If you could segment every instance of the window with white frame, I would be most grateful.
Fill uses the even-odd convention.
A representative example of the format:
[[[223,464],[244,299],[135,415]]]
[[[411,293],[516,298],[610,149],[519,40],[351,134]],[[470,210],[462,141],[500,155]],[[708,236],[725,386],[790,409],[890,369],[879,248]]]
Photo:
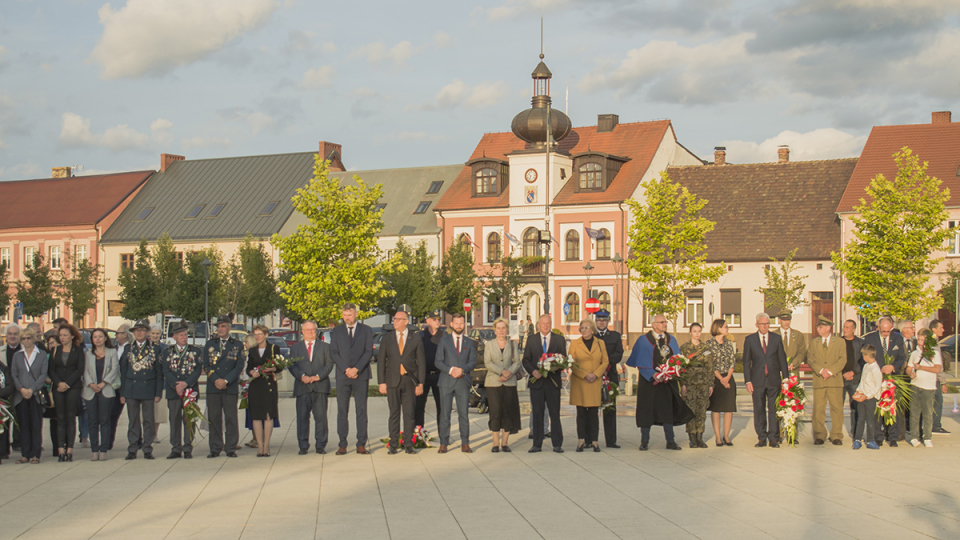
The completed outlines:
[[[10,269],[11,265],[11,253],[10,248],[2,248],[0,251],[0,264],[4,264],[7,269]]]
[[[741,327],[741,289],[721,289],[720,292],[721,297],[720,306],[722,318],[727,322],[728,326],[733,327]]]
[[[61,252],[62,248],[59,246],[51,246],[50,249],[49,264],[51,269],[62,269],[61,258]]]
[[[24,250],[24,268],[32,268],[34,263],[34,258],[36,251],[36,247],[26,247]]]
[[[495,320],[501,316],[501,307],[488,299],[487,302],[487,324],[492,324]]]
[[[960,221],[947,221],[947,228],[950,229],[950,235],[945,242],[944,249],[948,256],[960,256]]]
[[[685,292],[686,301],[685,318],[685,326],[689,327],[692,323],[699,323],[702,327],[703,323],[703,291],[699,289],[695,290],[689,290]]]
[[[87,256],[87,245],[77,245],[75,248],[75,258],[77,262],[81,261],[86,260]],[[182,256],[182,252],[180,255]]]

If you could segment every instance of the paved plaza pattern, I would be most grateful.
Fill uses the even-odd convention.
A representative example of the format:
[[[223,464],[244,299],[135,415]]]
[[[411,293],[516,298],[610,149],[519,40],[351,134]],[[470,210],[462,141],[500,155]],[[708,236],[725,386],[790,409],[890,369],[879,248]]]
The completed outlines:
[[[0,468],[0,540],[109,538],[145,540],[191,538],[216,539],[532,539],[809,538],[819,540],[847,538],[898,539],[960,537],[960,425],[948,409],[943,426],[956,435],[935,438],[936,447],[852,451],[846,434],[843,446],[812,446],[808,428],[798,448],[756,448],[751,418],[743,408],[735,419],[733,447],[715,448],[709,426],[708,449],[690,450],[682,428],[677,429],[680,452],[665,450],[661,429],[654,427],[650,452],[638,452],[639,433],[631,416],[619,417],[621,449],[576,453],[575,418],[564,416],[565,453],[530,454],[526,428],[512,439],[513,453],[492,453],[486,415],[471,413],[474,454],[420,450],[417,455],[388,455],[378,438],[386,436],[387,400],[371,397],[369,407],[372,456],[350,454],[334,456],[338,438],[332,433],[327,455],[298,455],[293,398],[280,399],[281,428],[275,430],[270,458],[257,458],[253,449],[244,448],[237,459],[206,459],[207,443],[201,440],[193,460],[168,460],[167,425],[162,423],[156,461],[124,461],[125,450],[112,451],[107,462],[89,462],[89,450],[77,448],[75,462],[58,464],[47,449],[40,465],[18,465],[6,460]],[[435,433],[432,400],[428,407],[428,429]],[[332,399],[330,417],[335,430],[336,406]],[[125,417],[119,432],[125,435]]]

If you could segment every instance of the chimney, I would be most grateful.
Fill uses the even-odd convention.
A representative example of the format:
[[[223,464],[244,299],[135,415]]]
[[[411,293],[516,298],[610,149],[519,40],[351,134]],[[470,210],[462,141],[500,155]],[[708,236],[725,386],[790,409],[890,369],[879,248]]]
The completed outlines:
[[[717,146],[714,153],[714,165],[726,165],[725,158],[725,147]]]
[[[938,112],[932,112],[932,124],[945,123],[951,123],[951,111],[942,111]]]
[[[789,163],[789,155],[790,151],[788,145],[780,145],[778,149],[778,163]]]
[[[619,122],[619,116],[615,114],[602,114],[598,116],[598,122],[597,133],[612,132]]]
[[[345,169],[342,163],[342,145],[325,141],[319,141],[319,154],[322,159],[331,161],[329,167],[331,171],[344,171]],[[335,152],[337,156],[335,159],[331,159],[331,154]]]
[[[160,171],[163,172],[167,170],[171,167],[173,163],[177,161],[182,161],[186,159],[183,155],[165,154],[161,154],[161,164]]]
[[[71,177],[72,168],[68,166],[66,167],[51,167],[51,178],[67,178]]]

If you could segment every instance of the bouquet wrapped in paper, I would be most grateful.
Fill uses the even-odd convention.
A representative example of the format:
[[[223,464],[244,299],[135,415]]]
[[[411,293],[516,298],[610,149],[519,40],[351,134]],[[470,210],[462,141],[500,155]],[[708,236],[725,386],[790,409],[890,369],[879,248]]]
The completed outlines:
[[[655,372],[653,378],[653,385],[670,382],[675,379],[681,378],[686,371],[687,366],[690,364],[691,359],[683,355],[678,354],[670,357],[663,363],[655,367]]]
[[[909,406],[913,395],[913,390],[909,378],[895,372],[883,375],[884,383],[884,389],[886,389],[888,381],[892,385],[894,392],[892,397],[894,410],[898,408],[902,410],[909,410]],[[884,355],[884,365],[892,365],[894,361],[893,357],[889,355]],[[877,411],[883,421],[889,425],[888,418],[880,413],[880,404],[878,400]],[[927,355],[927,347],[925,344],[923,354]],[[895,418],[896,411],[892,414]]]
[[[270,368],[275,368],[276,372],[279,373],[302,359],[298,357],[294,358],[288,358],[281,355],[274,355],[266,360],[263,365],[263,369]]]
[[[877,402],[876,411],[882,422],[886,425],[894,425],[897,421],[897,417],[896,394],[897,390],[896,385],[893,379],[884,379],[881,384],[881,395]]]
[[[249,388],[251,380],[247,379],[240,383],[240,395],[241,397],[238,409],[247,409],[248,405]]]
[[[199,420],[210,423],[204,416],[197,402],[199,395],[194,389],[188,388],[184,393],[182,397],[183,411],[183,415],[194,440],[196,440],[196,436],[199,430]]]
[[[782,380],[781,391],[777,401],[776,414],[780,421],[781,438],[788,444],[796,446],[799,435],[803,427],[802,419],[804,412],[806,400],[805,390],[797,375],[792,375]]]
[[[554,372],[562,371],[570,368],[574,363],[573,358],[559,354],[550,354],[552,355],[543,354],[537,364],[537,370],[545,378],[549,373]],[[530,383],[536,380],[531,374]],[[556,385],[556,381],[551,381]]]
[[[429,436],[429,432],[421,426],[416,426],[412,439],[413,447],[417,449],[429,448],[433,447],[428,444],[436,439]],[[401,430],[399,438],[398,446],[404,446],[404,432]],[[381,442],[386,445],[389,445],[389,438],[382,438]]]
[[[601,411],[605,411],[614,409],[617,402],[617,398],[620,394],[619,385],[610,381],[608,377],[604,374],[602,381],[603,387],[606,391],[602,393],[603,400],[601,406]]]
[[[0,434],[1,434],[11,431],[13,426],[18,425],[11,404],[6,400],[0,398]]]

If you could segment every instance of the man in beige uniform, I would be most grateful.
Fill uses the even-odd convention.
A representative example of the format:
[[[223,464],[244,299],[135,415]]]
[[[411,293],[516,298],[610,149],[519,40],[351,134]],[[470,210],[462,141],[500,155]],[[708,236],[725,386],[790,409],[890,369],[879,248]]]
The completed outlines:
[[[782,337],[785,351],[790,371],[795,372],[799,369],[800,365],[807,361],[807,338],[803,333],[791,328],[792,320],[792,310],[785,310],[778,315],[780,328],[774,331]]]
[[[828,402],[830,406],[831,426],[828,439],[835,445],[841,445],[843,434],[843,382],[842,371],[846,363],[846,341],[841,337],[832,335],[833,322],[820,315],[817,324],[818,337],[812,341],[807,352],[807,362],[812,371],[814,396],[813,425],[814,445],[822,445],[827,432],[825,422],[826,408]]]

